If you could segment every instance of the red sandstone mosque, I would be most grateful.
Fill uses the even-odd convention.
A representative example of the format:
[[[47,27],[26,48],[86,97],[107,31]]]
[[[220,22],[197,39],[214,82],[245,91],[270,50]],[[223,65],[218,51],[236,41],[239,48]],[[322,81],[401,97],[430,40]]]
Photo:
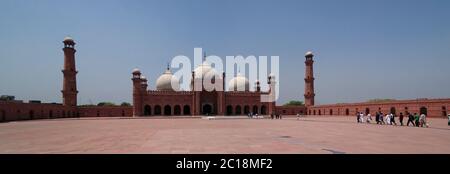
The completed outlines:
[[[63,75],[62,104],[52,103],[43,103],[31,101],[27,103],[16,100],[0,100],[0,122],[20,120],[60,118],[73,117],[111,117],[170,116],[185,115],[189,116],[198,115],[245,115],[252,113],[263,115],[274,113],[285,115],[305,114],[310,115],[353,115],[357,112],[369,113],[373,114],[378,111],[385,113],[424,113],[432,117],[443,117],[447,115],[450,104],[450,99],[430,99],[398,100],[383,102],[372,102],[319,105],[315,105],[315,99],[313,68],[313,52],[307,52],[305,56],[305,80],[304,106],[276,106],[276,102],[261,102],[261,95],[269,93],[261,91],[259,81],[255,82],[257,90],[249,90],[249,82],[247,78],[239,74],[230,80],[228,90],[225,90],[225,74],[220,74],[221,78],[214,80],[223,83],[223,89],[219,91],[194,90],[186,91],[173,90],[179,88],[171,83],[176,78],[168,68],[156,81],[156,89],[149,91],[147,80],[137,68],[132,71],[133,95],[133,106],[77,106],[77,92],[76,77],[77,73],[75,61],[75,41],[67,36],[63,41],[64,63]],[[200,80],[211,74],[217,74],[214,69],[205,61],[192,72],[191,89],[194,89],[195,81]],[[269,91],[275,88],[275,76],[268,75]],[[241,92],[236,89],[246,89]]]

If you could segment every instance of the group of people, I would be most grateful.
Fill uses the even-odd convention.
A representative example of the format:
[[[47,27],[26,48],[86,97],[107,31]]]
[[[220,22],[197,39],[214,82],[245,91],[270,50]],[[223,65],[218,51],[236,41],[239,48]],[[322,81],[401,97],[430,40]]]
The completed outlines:
[[[264,117],[260,116],[256,113],[251,112],[247,114],[248,118],[262,118]]]
[[[419,115],[418,113],[411,114],[408,112],[406,112],[406,116],[408,119],[406,126],[407,125],[408,127],[411,123],[412,126],[419,127],[427,127],[429,126],[426,119],[426,115],[424,114]],[[390,125],[397,125],[396,118],[396,114],[392,113],[386,114],[386,115],[381,112],[376,112],[375,118],[376,124],[380,124],[381,125],[385,124]],[[362,123],[366,122],[367,123],[371,123],[372,119],[372,117],[370,113],[366,115],[361,112],[357,112],[356,115],[357,119],[357,123]],[[403,121],[405,116],[401,113],[400,112],[399,119],[400,125],[402,126],[404,125]]]
[[[271,119],[282,119],[282,115],[278,113],[273,114],[269,115],[271,116]]]

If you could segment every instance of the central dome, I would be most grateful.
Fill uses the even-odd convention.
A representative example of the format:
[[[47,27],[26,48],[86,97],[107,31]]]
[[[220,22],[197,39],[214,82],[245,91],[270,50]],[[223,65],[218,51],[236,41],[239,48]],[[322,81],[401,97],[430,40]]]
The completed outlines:
[[[249,82],[247,78],[243,76],[239,73],[238,73],[236,77],[235,77],[229,81],[229,91],[248,91],[249,89]]]
[[[173,75],[169,69],[168,69],[157,79],[156,84],[156,88],[157,90],[170,91],[178,91],[179,89],[179,82],[178,78],[177,78]],[[172,86],[172,81],[174,81],[173,85]]]
[[[194,69],[195,77],[194,77],[196,81],[198,80],[202,80],[202,81],[206,79],[206,80],[210,79],[213,84],[214,82],[215,84],[216,80],[221,80],[216,82],[220,82],[222,79],[222,77],[208,62],[204,61],[204,62]],[[217,79],[215,78],[218,77]],[[192,87],[192,82],[191,85]]]
[[[215,71],[208,62],[204,61],[203,63],[198,66],[198,67],[194,69],[195,77],[197,79],[205,77],[208,73],[209,75],[211,70],[213,74],[214,72],[215,74]]]

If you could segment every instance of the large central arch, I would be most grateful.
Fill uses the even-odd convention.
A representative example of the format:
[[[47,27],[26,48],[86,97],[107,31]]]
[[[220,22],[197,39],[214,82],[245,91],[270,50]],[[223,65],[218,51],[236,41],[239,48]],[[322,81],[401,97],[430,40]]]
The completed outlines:
[[[204,104],[202,108],[202,114],[205,115],[212,115],[213,113],[213,106],[212,108],[211,104]]]

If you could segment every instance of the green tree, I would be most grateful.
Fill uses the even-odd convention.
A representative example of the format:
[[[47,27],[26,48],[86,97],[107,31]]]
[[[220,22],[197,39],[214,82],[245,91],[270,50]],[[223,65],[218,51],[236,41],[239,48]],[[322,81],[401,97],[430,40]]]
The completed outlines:
[[[131,104],[127,102],[122,102],[120,106],[131,106]]]
[[[98,106],[116,106],[116,104],[112,102],[101,102],[96,105]]]
[[[287,103],[283,105],[285,106],[303,106],[304,105],[303,101],[293,100],[292,100]]]

